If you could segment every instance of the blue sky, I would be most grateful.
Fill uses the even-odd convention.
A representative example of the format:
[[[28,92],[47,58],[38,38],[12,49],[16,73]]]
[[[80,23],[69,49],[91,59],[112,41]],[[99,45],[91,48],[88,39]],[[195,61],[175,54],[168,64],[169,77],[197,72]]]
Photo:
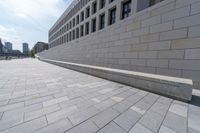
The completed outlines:
[[[13,49],[17,49],[21,50],[22,45],[23,41],[29,43],[29,48],[32,48],[34,44],[38,41],[41,41],[48,42],[48,31],[51,27],[73,0],[0,0],[0,38],[4,41],[2,42],[9,41],[13,43]]]

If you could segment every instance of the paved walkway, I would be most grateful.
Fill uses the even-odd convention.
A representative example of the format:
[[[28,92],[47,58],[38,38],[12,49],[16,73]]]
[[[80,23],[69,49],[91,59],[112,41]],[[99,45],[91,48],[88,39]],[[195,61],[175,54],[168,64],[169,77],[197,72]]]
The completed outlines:
[[[31,132],[38,133],[60,133],[64,132],[69,133],[128,133],[188,133],[195,133],[200,132],[200,104],[198,96],[194,97],[192,104],[184,103],[144,91],[138,89],[113,82],[91,76],[39,61],[35,59],[20,59],[22,60],[0,61],[0,133],[27,133]]]

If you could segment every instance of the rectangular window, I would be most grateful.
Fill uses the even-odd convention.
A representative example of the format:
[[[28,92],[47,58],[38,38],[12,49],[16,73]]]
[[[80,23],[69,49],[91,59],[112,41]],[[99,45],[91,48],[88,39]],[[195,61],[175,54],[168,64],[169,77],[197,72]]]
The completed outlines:
[[[105,26],[105,14],[101,14],[99,18],[99,28],[100,30],[104,28]]]
[[[131,0],[129,0],[123,3],[122,4],[122,19],[129,17],[131,13]]]
[[[79,15],[77,15],[76,18],[76,23],[78,26],[79,22]]]
[[[81,25],[80,30],[80,36],[82,37],[84,34],[84,25]]]
[[[67,43],[69,40],[69,34],[67,32]]]
[[[69,29],[73,28],[72,27],[72,22],[70,21],[69,25]]]
[[[110,0],[110,4],[111,3],[116,0]]]
[[[69,24],[67,22],[67,32],[69,29]]]
[[[75,17],[73,20],[73,28],[75,25]]]
[[[92,18],[92,23],[91,28],[92,26],[92,32],[95,32],[96,30],[96,18],[94,18],[93,20]]]
[[[165,0],[138,0],[137,3],[137,11],[140,11],[145,9],[158,3],[163,1]]]
[[[75,38],[75,30],[73,30],[73,41]]]
[[[86,17],[87,19],[90,15],[90,7],[87,7],[86,10]]]
[[[84,12],[81,12],[81,22],[84,21]]]
[[[72,38],[72,34],[70,30],[70,35],[69,39],[71,42]]]
[[[79,28],[77,28],[76,31],[76,38],[79,38]]]
[[[109,13],[109,25],[111,25],[115,23],[116,21],[116,7],[112,9],[111,9]]]
[[[89,33],[89,23],[88,21],[85,25],[85,35],[88,35]]]
[[[106,3],[106,0],[100,0],[100,9],[104,8]]]
[[[92,7],[92,12],[94,15],[97,11],[97,2],[95,2],[97,1],[93,2]]]

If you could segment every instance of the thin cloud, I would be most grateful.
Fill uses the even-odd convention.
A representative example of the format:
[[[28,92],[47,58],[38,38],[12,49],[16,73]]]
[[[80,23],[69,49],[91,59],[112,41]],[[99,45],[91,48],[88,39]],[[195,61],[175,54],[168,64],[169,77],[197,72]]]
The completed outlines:
[[[0,0],[0,14],[1,18],[4,18],[0,22],[0,38],[3,38],[4,40],[13,42],[14,46],[14,48],[21,49],[21,43],[24,42],[28,42],[32,45],[38,41],[47,41],[48,35],[48,31],[53,24],[64,11],[67,7],[73,0]]]

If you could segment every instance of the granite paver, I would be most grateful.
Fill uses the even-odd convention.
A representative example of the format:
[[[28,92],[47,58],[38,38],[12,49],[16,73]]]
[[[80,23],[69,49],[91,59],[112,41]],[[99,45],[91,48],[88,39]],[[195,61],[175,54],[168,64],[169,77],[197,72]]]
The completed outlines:
[[[103,79],[67,69],[40,61],[36,59],[16,59],[18,60],[4,61],[0,61],[0,133],[27,133],[31,132],[40,133],[64,133],[93,133],[97,132],[102,133],[157,133],[200,133],[200,93],[196,89],[191,103],[186,103],[141,90],[139,89]]]

